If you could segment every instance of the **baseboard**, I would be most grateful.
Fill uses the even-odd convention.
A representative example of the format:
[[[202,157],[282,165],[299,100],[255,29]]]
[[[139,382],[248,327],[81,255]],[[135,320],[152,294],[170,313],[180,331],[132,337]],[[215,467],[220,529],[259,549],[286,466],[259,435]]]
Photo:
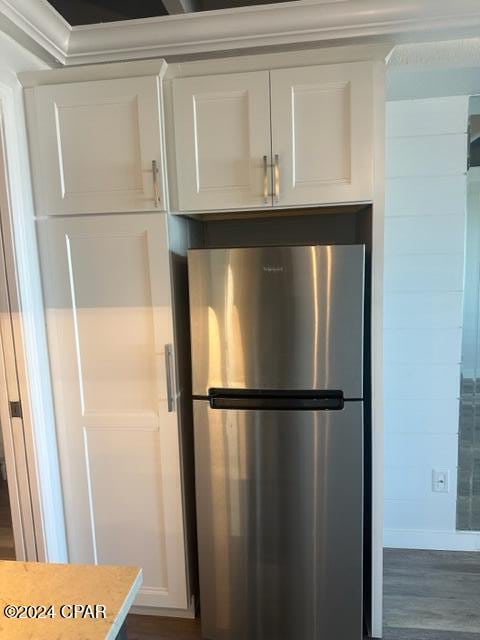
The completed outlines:
[[[192,597],[190,606],[186,609],[165,608],[141,606],[132,606],[129,613],[137,615],[143,615],[163,617],[168,617],[190,619],[194,619],[196,616],[196,602],[194,597]]]
[[[396,529],[384,529],[384,547],[389,548],[421,549],[434,550],[457,551],[480,551],[480,532],[432,530]]]

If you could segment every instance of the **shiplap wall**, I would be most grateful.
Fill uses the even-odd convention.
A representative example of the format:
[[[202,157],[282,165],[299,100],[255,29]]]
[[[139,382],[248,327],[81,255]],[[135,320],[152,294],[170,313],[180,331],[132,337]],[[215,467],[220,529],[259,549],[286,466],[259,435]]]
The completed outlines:
[[[385,546],[442,549],[475,548],[476,542],[470,535],[456,533],[456,482],[458,447],[458,421],[465,236],[468,96],[387,102],[385,269],[385,319],[384,342],[385,374]],[[432,469],[450,470],[450,489],[448,493],[432,493]]]

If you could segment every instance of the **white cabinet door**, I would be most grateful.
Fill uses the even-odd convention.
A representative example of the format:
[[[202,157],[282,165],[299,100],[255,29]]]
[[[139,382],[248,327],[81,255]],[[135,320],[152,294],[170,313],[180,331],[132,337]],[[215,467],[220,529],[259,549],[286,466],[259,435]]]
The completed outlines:
[[[154,76],[42,86],[34,89],[35,122],[30,122],[35,137],[35,188],[37,199],[37,215],[119,212],[165,208],[161,128],[161,88],[159,78]],[[153,174],[152,161],[157,163],[158,172]]]
[[[168,409],[167,367],[173,366],[166,346],[173,343],[171,297],[166,215],[136,215],[42,220],[38,223],[60,456],[70,562],[138,565],[144,569],[144,581],[136,605],[185,609],[188,605],[177,411]]]
[[[353,63],[277,70],[271,71],[272,154],[278,156],[278,206],[284,206],[365,201],[372,200],[373,164],[373,90],[372,67],[370,63]]]
[[[176,157],[179,210],[186,211],[243,208],[258,208],[272,203],[269,196],[270,186],[264,178],[264,155],[269,163],[271,151],[270,132],[269,78],[266,72],[259,72],[177,79],[173,84]],[[263,197],[267,191],[267,204]]]

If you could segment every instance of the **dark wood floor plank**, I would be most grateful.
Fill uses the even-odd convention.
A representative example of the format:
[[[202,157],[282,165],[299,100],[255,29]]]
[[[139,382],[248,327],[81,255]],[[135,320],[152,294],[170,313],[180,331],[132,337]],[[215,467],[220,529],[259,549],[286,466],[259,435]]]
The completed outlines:
[[[479,640],[479,636],[478,633],[467,633],[455,631],[424,630],[404,628],[393,629],[385,628],[384,633],[383,640]]]
[[[166,618],[154,616],[132,615],[132,614],[127,617],[127,626],[128,640],[201,640],[200,621],[197,619],[193,620],[176,618]]]
[[[7,483],[0,476],[0,559],[7,560],[15,560],[15,554],[13,532]]]
[[[438,640],[443,640],[439,630],[445,634],[446,640],[455,639],[463,640],[461,633],[474,634],[474,638],[480,639],[480,554],[475,552],[456,552],[390,549],[386,549],[384,555],[384,618],[386,639],[396,630],[397,635],[391,637],[408,640],[420,640],[414,634],[423,634],[428,640],[430,632],[438,635]]]

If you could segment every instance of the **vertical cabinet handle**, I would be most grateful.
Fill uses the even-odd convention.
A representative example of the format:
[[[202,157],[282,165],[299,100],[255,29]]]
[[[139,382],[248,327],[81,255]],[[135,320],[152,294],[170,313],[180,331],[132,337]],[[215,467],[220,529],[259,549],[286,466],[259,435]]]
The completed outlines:
[[[154,207],[158,208],[160,200],[159,192],[158,177],[159,170],[156,160],[152,160],[152,174],[153,178],[154,200]]]
[[[172,345],[166,344],[164,349],[165,357],[166,376],[167,394],[167,404],[168,412],[174,412],[173,382],[172,367],[173,362],[172,353]]]
[[[275,153],[274,160],[274,164],[268,164],[268,155],[263,155],[263,199],[265,204],[269,204],[269,198],[273,196],[274,204],[278,204],[280,199],[280,178],[279,155]],[[273,170],[274,189],[273,193],[269,193],[268,172],[270,166]]]
[[[264,204],[268,204],[269,197],[268,178],[268,159],[267,155],[263,155],[263,168],[264,172],[263,179],[263,194]]]
[[[280,176],[279,159],[279,155],[275,153],[274,160],[274,202],[279,204],[280,194]]]

